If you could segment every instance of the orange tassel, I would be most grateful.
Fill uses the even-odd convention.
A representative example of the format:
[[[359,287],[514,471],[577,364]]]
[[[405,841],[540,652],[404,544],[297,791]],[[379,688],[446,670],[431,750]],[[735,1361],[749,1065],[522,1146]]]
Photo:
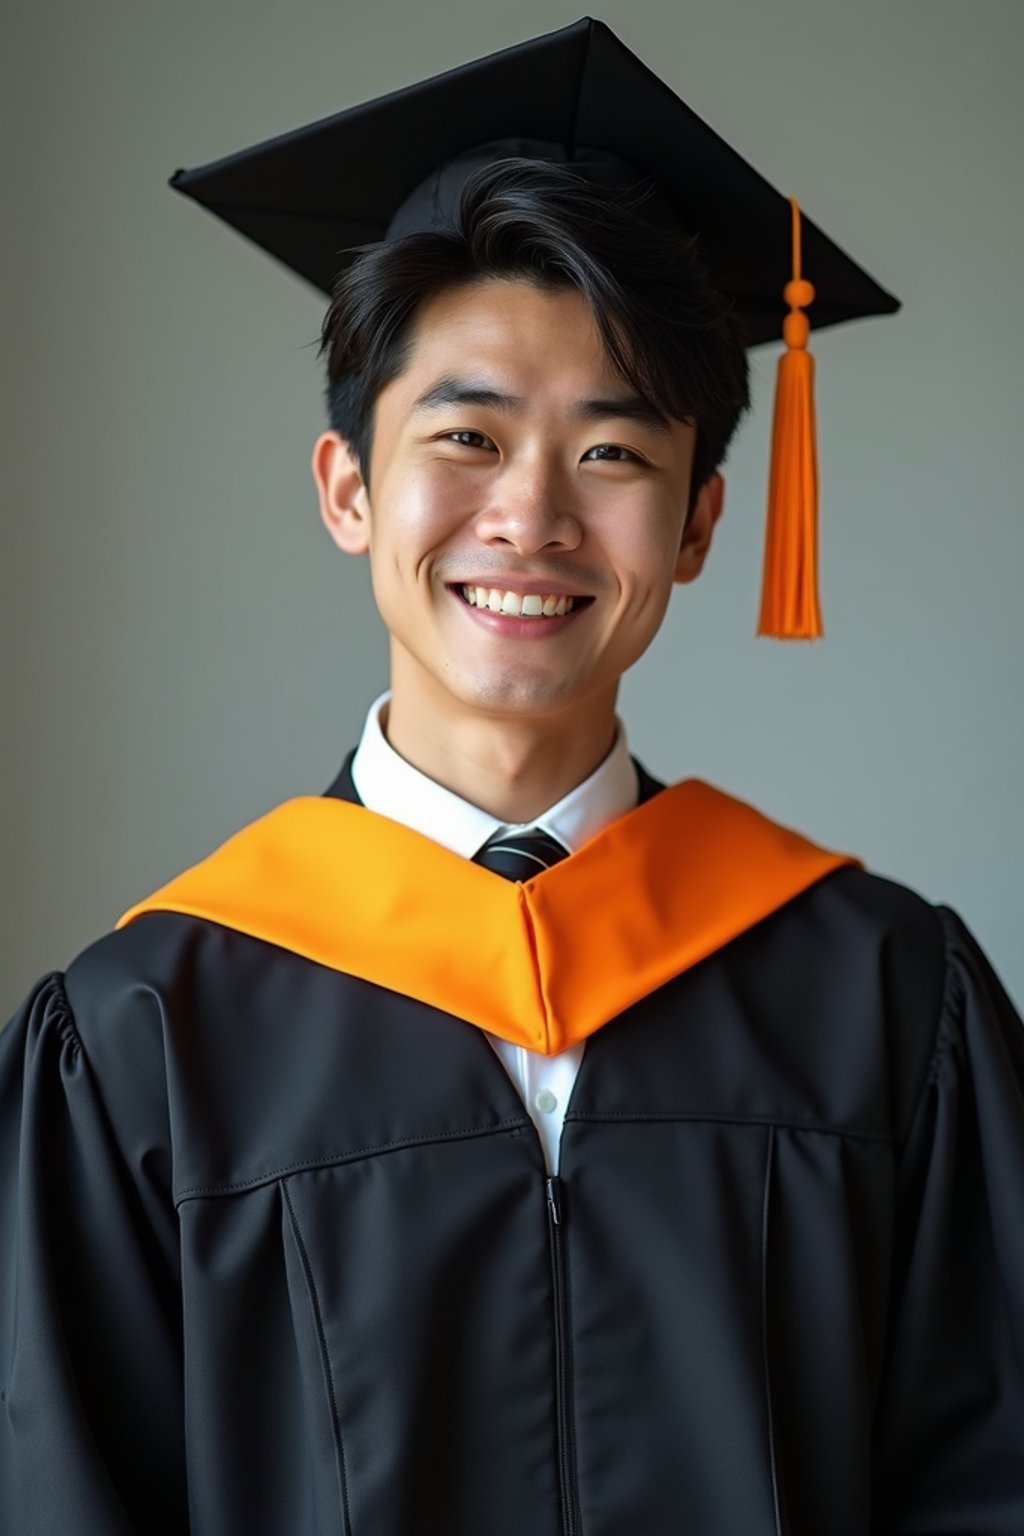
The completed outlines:
[[[796,199],[789,198],[792,210],[792,254],[793,276],[783,291],[790,310],[784,321],[785,352],[779,362],[776,390],[763,585],[758,635],[784,639],[819,638],[823,633],[818,590],[817,557],[818,494],[813,386],[815,361],[806,349],[811,325],[803,311],[816,297],[813,286],[801,277],[800,214]]]

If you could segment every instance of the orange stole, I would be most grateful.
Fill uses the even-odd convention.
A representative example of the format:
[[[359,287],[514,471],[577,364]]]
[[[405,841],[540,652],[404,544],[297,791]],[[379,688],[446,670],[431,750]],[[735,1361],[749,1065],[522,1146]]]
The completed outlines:
[[[708,956],[841,865],[861,863],[853,856],[827,851],[710,785],[694,778],[669,787],[605,828],[574,854],[525,883],[510,882],[387,817],[330,796],[303,796],[284,802],[121,916],[118,929],[148,911],[173,911],[209,920],[432,1006],[544,1055],[553,1055],[582,1040],[664,983]]]

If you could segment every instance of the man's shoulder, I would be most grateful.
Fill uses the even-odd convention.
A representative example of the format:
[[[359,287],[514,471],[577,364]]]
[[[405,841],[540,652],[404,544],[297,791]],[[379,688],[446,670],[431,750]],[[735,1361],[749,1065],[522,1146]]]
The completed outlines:
[[[811,959],[816,951],[824,959],[834,956],[837,946],[853,954],[884,950],[887,958],[916,970],[920,976],[942,976],[950,921],[957,922],[956,915],[898,878],[872,870],[853,850],[843,852],[823,842],[809,828],[791,825],[775,816],[769,807],[734,795],[711,784],[684,780],[668,789],[680,791],[693,787],[711,794],[697,803],[698,822],[715,826],[714,845],[704,852],[711,865],[727,859],[735,883],[741,886],[753,866],[759,879],[765,869],[782,869],[790,859],[809,859],[807,876],[771,914],[765,927],[775,941],[788,931],[797,939],[805,934]],[[676,801],[680,814],[694,822],[694,807],[681,792]],[[757,854],[756,860],[747,857],[748,848]]]
[[[89,1055],[100,1057],[136,1050],[144,1039],[161,1040],[166,1021],[165,999],[187,987],[194,956],[208,938],[197,921],[177,913],[154,912],[126,926],[101,934],[72,958],[60,979],[75,1028]]]
[[[281,859],[305,832],[306,843],[311,840],[301,820],[304,814],[317,832],[328,816],[334,822],[340,802],[329,791],[323,795],[306,794],[289,797],[247,821],[155,889],[129,905],[111,930],[103,933],[76,954],[64,973],[64,983],[76,1018],[86,1018],[98,1003],[106,1010],[122,1002],[144,1003],[147,997],[155,1004],[170,991],[187,989],[198,970],[207,974],[230,968],[239,955],[238,933],[228,921],[219,921],[193,899],[196,891],[217,890],[227,882],[237,899],[257,887],[273,886]]]
[[[833,871],[807,894],[817,898],[818,906],[847,927],[853,938],[862,933],[873,940],[903,936],[906,940],[923,946],[927,957],[933,962],[943,954],[942,909],[909,884],[864,865],[850,864]]]

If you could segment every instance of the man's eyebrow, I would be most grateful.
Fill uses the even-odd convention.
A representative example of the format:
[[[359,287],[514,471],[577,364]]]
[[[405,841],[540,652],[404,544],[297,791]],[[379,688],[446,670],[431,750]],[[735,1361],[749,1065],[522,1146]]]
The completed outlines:
[[[449,405],[470,405],[514,415],[523,411],[527,403],[524,398],[503,393],[485,384],[446,375],[413,401],[411,414],[418,414]],[[670,419],[640,396],[632,392],[578,400],[568,414],[569,420],[586,422],[612,418],[626,419],[659,432],[671,433]]]

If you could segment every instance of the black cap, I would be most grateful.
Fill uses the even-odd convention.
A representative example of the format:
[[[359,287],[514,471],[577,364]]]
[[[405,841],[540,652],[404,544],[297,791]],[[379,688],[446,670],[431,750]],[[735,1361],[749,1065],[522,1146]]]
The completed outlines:
[[[779,339],[787,307],[782,293],[792,274],[791,204],[691,110],[601,22],[585,16],[572,25],[506,49],[203,166],[175,172],[169,184],[202,204],[329,296],[335,278],[368,244],[450,224],[463,184],[479,165],[513,154],[563,162],[615,192],[653,177],[653,195],[641,205],[644,215],[696,236],[714,286],[733,298],[746,327],[747,345]],[[815,288],[813,328],[898,310],[899,303],[812,223],[801,206],[803,265]]]

